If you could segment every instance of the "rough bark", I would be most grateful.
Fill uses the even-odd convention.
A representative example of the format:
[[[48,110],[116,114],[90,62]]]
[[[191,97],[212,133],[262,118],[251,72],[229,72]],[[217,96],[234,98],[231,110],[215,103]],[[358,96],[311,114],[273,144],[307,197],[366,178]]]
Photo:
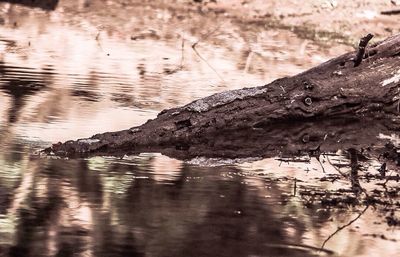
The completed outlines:
[[[309,151],[319,146],[330,151],[353,145],[364,147],[376,143],[376,138],[381,134],[389,134],[398,128],[398,120],[400,97],[400,35],[396,35],[367,48],[363,60],[358,66],[354,67],[356,52],[347,53],[297,75],[276,80],[267,85],[223,92],[195,101],[182,107],[165,110],[158,114],[157,118],[151,120],[140,126],[120,131],[94,135],[90,138],[55,144],[45,151],[64,156],[79,156],[91,154],[132,153],[143,152],[162,152],[176,157],[185,158],[201,155],[206,156],[220,156],[232,158],[254,156],[274,156],[287,152]]]

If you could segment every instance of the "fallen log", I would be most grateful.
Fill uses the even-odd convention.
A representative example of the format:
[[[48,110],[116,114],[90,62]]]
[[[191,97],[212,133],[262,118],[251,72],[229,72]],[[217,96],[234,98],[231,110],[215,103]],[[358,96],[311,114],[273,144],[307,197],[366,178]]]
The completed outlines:
[[[347,53],[297,75],[276,80],[267,85],[223,92],[192,102],[182,107],[165,110],[159,113],[157,117],[140,126],[121,131],[98,134],[91,137],[52,145],[44,151],[62,156],[84,156],[98,154],[153,152],[160,152],[184,159],[200,155],[227,157],[231,158],[257,156],[275,156],[285,152],[292,153],[322,147],[332,151],[345,144],[363,147],[376,143],[377,137],[383,133],[389,134],[399,128],[398,115],[400,111],[400,34],[363,49],[362,61],[356,58],[360,51]],[[341,141],[337,138],[348,138],[347,142]]]

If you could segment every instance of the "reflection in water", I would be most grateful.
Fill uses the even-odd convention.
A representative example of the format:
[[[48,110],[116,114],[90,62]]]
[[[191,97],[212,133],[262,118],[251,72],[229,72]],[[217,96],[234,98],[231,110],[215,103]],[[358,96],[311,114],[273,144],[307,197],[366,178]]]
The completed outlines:
[[[293,184],[286,175],[296,171],[300,187],[315,183],[315,176],[324,177],[317,162],[311,162],[307,167],[308,172],[294,164],[280,166],[278,161],[266,160],[238,165],[226,165],[210,167],[197,167],[160,155],[144,154],[139,156],[121,159],[97,157],[84,160],[42,159],[10,159],[5,163],[0,181],[2,208],[0,218],[0,250],[7,256],[101,256],[216,256],[313,256],[317,256],[318,249],[339,224],[345,224],[353,218],[352,212],[321,208],[305,208],[300,198],[293,195]],[[368,210],[365,218],[361,217],[348,231],[344,231],[329,240],[327,249],[322,251],[323,256],[332,254],[331,249],[340,254],[348,253],[352,256],[363,256],[375,243],[366,248],[368,237],[358,236],[360,232],[366,234],[380,227],[372,220],[379,220],[377,211]],[[397,243],[389,241],[376,242],[377,249],[382,244],[386,244],[386,252],[396,252]],[[335,185],[326,181],[322,186],[327,189]],[[327,166],[327,173],[335,172],[333,166]],[[351,243],[343,243],[351,237]]]
[[[168,169],[156,169],[160,162],[173,165],[177,161],[161,156],[145,156],[126,161],[106,160],[101,158],[85,160],[29,160],[30,170],[23,177],[15,191],[21,193],[22,201],[11,196],[11,204],[2,219],[2,223],[15,228],[7,233],[1,228],[3,251],[9,251],[10,256],[63,256],[73,254],[97,256],[140,256],[145,254],[151,256],[213,256],[217,253],[221,256],[238,256],[261,255],[267,252],[272,253],[276,256],[303,256],[314,255],[306,248],[297,249],[274,247],[293,241],[297,244],[305,230],[302,221],[291,218],[285,210],[288,206],[288,198],[278,196],[284,193],[271,182],[264,184],[272,189],[265,192],[272,198],[262,198],[258,189],[245,183],[246,177],[240,176],[240,170],[234,167],[198,168],[180,164],[179,175],[175,170],[170,176]],[[291,238],[284,230],[289,226],[296,231]],[[228,173],[230,179],[222,179]]]
[[[8,118],[9,123],[13,123],[17,121],[17,117],[20,110],[23,107],[25,98],[30,95],[34,94],[42,88],[46,86],[37,82],[20,79],[18,80],[9,80],[6,84],[2,86],[1,90],[6,93],[12,97],[12,105],[9,110],[10,111],[9,116],[9,120]]]
[[[0,0],[0,2],[5,2],[24,5],[31,7],[36,7],[41,8],[47,10],[53,10],[57,7],[59,0]]]
[[[399,250],[396,243],[389,240],[399,239],[398,231],[386,231],[386,226],[374,223],[381,214],[371,208],[348,230],[342,231],[328,242],[324,251],[317,250],[337,227],[350,221],[359,212],[358,208],[338,210],[314,206],[309,208],[299,196],[293,194],[293,177],[297,178],[299,190],[316,184],[323,191],[339,186],[327,181],[319,181],[323,176],[338,172],[331,166],[325,167],[327,174],[322,175],[319,163],[313,161],[306,166],[282,163],[271,159],[235,164],[227,163],[202,167],[157,155],[126,156],[122,159],[99,157],[81,160],[40,158],[30,153],[53,142],[85,137],[100,132],[123,129],[142,123],[164,108],[180,105],[215,92],[251,85],[258,85],[279,77],[297,73],[341,51],[341,47],[326,49],[283,30],[267,30],[263,27],[236,23],[220,15],[212,14],[206,16],[171,8],[152,8],[136,1],[61,1],[54,12],[2,3],[0,9],[3,18],[0,33],[0,256],[301,256],[329,255],[335,253],[356,256],[385,253],[389,256]],[[197,50],[205,62],[190,47],[195,41]],[[371,238],[372,234],[385,236],[387,240]],[[223,83],[210,66],[223,76]],[[338,162],[347,160],[338,156]],[[224,24],[216,29],[214,24]]]

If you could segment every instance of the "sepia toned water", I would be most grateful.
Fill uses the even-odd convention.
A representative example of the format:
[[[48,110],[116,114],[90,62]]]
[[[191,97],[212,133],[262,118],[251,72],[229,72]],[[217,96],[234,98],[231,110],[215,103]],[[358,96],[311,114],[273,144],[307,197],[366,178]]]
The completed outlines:
[[[353,207],[334,209],[307,205],[299,193],[304,188],[315,188],[321,190],[352,186],[344,181],[334,184],[320,178],[337,173],[325,156],[322,160],[323,165],[314,158],[307,163],[283,162],[276,158],[232,160],[198,158],[188,161],[176,160],[160,154],[143,153],[137,156],[111,157],[94,157],[86,159],[62,159],[39,156],[38,151],[56,142],[87,137],[97,133],[130,128],[154,117],[163,109],[185,104],[196,99],[224,90],[261,85],[280,77],[293,75],[346,51],[350,47],[341,45],[326,45],[303,38],[289,31],[256,24],[252,25],[216,12],[193,11],[159,1],[144,3],[140,1],[60,1],[54,12],[0,2],[0,256],[306,256],[395,256],[400,252],[398,228],[387,226],[383,213],[373,208]],[[340,227],[356,219],[353,223],[324,242]],[[347,161],[339,154],[332,161]],[[371,162],[371,169],[380,166]]]

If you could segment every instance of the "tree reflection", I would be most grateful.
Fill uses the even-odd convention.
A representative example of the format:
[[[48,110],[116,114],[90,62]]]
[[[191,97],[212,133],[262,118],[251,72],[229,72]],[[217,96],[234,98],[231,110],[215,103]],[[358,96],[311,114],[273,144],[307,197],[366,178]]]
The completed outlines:
[[[17,217],[13,242],[7,245],[9,256],[182,256],[203,256],[207,255],[236,256],[261,255],[266,252],[279,256],[312,256],[310,251],[277,248],[273,245],[287,245],[292,239],[284,231],[280,212],[286,204],[270,205],[258,196],[258,190],[247,185],[243,176],[236,175],[241,171],[234,167],[198,168],[184,164],[174,180],[160,180],[160,176],[152,167],[158,157],[147,157],[126,161],[111,160],[94,165],[92,160],[58,160],[44,159],[32,160],[24,169],[35,167],[34,176],[29,187],[25,187],[24,199],[20,199],[18,208],[8,209],[8,216],[13,209]],[[125,181],[126,174],[131,177],[130,183],[125,186],[112,181]],[[295,230],[303,231],[303,222],[293,223]],[[231,174],[231,179],[221,179],[221,174]],[[168,165],[157,172],[169,172]]]
[[[6,2],[16,4],[27,5],[25,6],[41,8],[47,10],[55,10],[58,4],[59,0],[0,0],[0,2]]]
[[[6,84],[1,86],[1,90],[10,95],[13,99],[12,105],[9,110],[9,116],[8,121],[11,123],[15,123],[18,119],[19,112],[22,107],[27,96],[34,94],[40,90],[45,87],[42,83],[34,81],[24,80],[9,80]]]

